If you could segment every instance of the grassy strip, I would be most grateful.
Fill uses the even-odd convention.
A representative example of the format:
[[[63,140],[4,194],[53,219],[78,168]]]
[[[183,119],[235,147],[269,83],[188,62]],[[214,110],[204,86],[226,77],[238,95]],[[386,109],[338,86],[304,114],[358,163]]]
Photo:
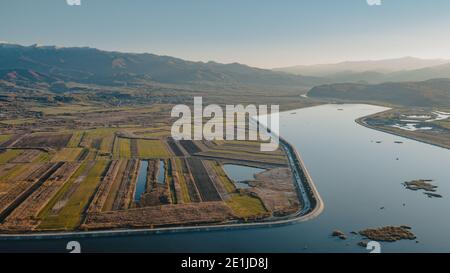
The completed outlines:
[[[48,162],[50,161],[52,157],[49,153],[45,152],[41,152],[33,161],[33,163],[37,163]]]
[[[184,203],[190,203],[191,201],[186,183],[183,172],[182,171],[181,162],[179,158],[174,158],[173,161],[175,163],[176,169],[175,167],[178,177],[178,181],[179,181],[182,193],[182,196]]]
[[[113,183],[109,192],[107,198],[103,207],[103,211],[108,211],[112,210],[113,205],[117,195],[118,189],[119,191],[120,186],[127,163],[127,161],[125,160],[121,160],[119,164],[120,164],[116,179]]]
[[[120,138],[119,137],[116,143],[117,143],[117,149],[116,156],[120,157],[121,158],[131,158],[131,146],[130,139]]]
[[[40,225],[39,228],[44,229],[58,229],[73,230],[80,224],[82,215],[89,202],[90,198],[95,192],[101,180],[101,177],[109,163],[108,161],[98,161],[90,170],[86,178],[78,187],[72,195],[65,206],[56,216],[49,216],[45,218]]]
[[[100,152],[105,153],[111,153],[112,151],[112,144],[113,146],[114,137],[113,135],[109,135],[109,136],[103,138],[103,139],[100,145]]]
[[[59,200],[72,185],[76,179],[82,175],[84,171],[85,172],[89,165],[89,162],[83,162],[74,173],[66,182],[63,186],[51,199],[42,210],[38,213],[38,218],[45,220],[48,216],[50,212],[50,211]]]
[[[234,194],[230,198],[226,203],[232,210],[236,215],[243,218],[247,218],[265,215],[267,211],[264,206],[260,199],[249,195]]]
[[[83,136],[83,132],[79,131],[77,131],[73,133],[72,136],[67,145],[68,148],[77,148],[79,145]]]
[[[229,178],[220,164],[216,162],[212,162],[213,166],[212,164],[214,170],[221,180],[224,187],[227,191],[229,193],[231,193],[236,192],[236,188],[234,184]]]

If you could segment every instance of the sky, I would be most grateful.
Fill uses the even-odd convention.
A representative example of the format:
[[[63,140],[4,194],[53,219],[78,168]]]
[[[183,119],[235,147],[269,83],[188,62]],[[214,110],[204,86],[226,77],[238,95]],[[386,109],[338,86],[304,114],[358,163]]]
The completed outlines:
[[[268,68],[359,60],[394,58],[408,56],[450,59],[450,0],[382,0],[382,6],[369,6],[366,0],[81,0],[81,6],[69,6],[66,0],[0,0],[0,41],[25,45],[35,44],[65,46],[86,46],[109,50],[128,52],[147,52],[162,55],[167,55],[195,61],[215,61],[223,63],[237,62],[257,67]]]

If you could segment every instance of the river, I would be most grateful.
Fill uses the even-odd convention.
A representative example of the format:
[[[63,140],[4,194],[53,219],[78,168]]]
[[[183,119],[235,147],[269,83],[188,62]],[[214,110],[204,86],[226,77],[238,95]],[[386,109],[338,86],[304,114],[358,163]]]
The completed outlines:
[[[450,218],[447,213],[450,208],[450,151],[445,149],[366,128],[357,124],[354,119],[386,110],[382,107],[358,104],[325,105],[285,112],[280,114],[280,134],[298,150],[325,204],[325,208],[321,215],[310,221],[285,226],[223,231],[210,231],[116,237],[92,238],[79,239],[83,251],[88,252],[299,252],[368,252],[357,244],[362,238],[350,234],[351,231],[358,231],[365,228],[389,225],[409,225],[417,236],[417,241],[403,241],[392,243],[381,243],[381,251],[386,252],[450,252]],[[68,240],[46,240],[31,241],[0,241],[0,251],[65,251]],[[401,183],[415,179],[433,179],[438,188],[437,193],[443,195],[443,199],[426,197],[422,192],[406,190]],[[339,229],[349,234],[349,239],[344,241],[330,236],[334,229]]]

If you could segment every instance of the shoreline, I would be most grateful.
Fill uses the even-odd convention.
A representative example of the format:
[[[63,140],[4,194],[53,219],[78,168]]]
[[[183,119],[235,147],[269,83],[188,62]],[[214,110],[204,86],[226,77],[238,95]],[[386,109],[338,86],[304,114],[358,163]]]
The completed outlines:
[[[288,225],[310,220],[318,216],[324,209],[324,204],[314,184],[312,179],[305,166],[303,161],[298,152],[292,145],[280,137],[280,143],[286,151],[290,168],[292,172],[295,185],[302,207],[294,214],[276,219],[264,220],[258,222],[246,223],[208,225],[192,226],[186,226],[138,229],[104,230],[91,231],[51,232],[20,234],[0,234],[0,241],[29,240],[35,240],[81,238],[114,237],[112,236],[130,236],[186,232],[214,231],[257,228],[274,227]],[[305,179],[301,179],[299,171],[302,174]],[[306,202],[310,206],[305,206]]]
[[[438,143],[435,143],[431,142],[421,139],[406,135],[394,132],[384,129],[369,125],[365,122],[365,119],[369,118],[372,116],[382,113],[383,112],[378,113],[359,118],[355,120],[356,123],[367,128],[381,132],[382,132],[400,137],[411,140],[437,147],[449,150],[450,148]],[[390,110],[385,110],[388,111]]]

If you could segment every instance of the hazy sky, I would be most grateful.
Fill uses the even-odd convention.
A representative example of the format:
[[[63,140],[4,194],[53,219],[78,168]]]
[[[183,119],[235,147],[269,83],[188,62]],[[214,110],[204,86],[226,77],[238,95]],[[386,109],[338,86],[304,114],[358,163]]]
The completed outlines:
[[[425,58],[450,58],[450,0],[383,0],[382,6],[369,6],[365,0],[169,0],[81,0],[82,6],[68,6],[65,0],[0,0],[0,41],[29,45],[35,43],[47,45],[72,46],[87,46],[110,50],[133,52],[148,52],[194,60],[208,61],[212,60],[225,63],[236,62],[267,68],[304,64],[337,62],[345,60],[377,59],[407,56],[415,56]]]

